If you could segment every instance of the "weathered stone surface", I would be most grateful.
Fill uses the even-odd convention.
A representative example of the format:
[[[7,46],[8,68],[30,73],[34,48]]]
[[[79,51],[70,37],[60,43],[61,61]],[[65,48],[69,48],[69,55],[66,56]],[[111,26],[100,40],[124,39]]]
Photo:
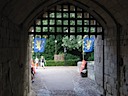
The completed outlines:
[[[95,77],[94,68],[94,63],[95,62],[91,61],[87,63],[88,76],[88,78],[89,78],[95,81]]]
[[[26,0],[19,0],[17,3],[16,0],[1,0],[0,7],[0,61],[0,68],[0,73],[2,69],[4,73],[0,74],[0,78],[2,78],[3,94],[1,95],[10,96],[12,95],[11,87],[8,75],[13,77],[10,78],[15,81],[14,87],[15,86],[17,87],[13,88],[13,91],[15,95],[17,92],[17,96],[23,96],[23,91],[24,89],[24,95],[27,95],[28,90],[27,86],[29,86],[24,82],[29,82],[24,80],[26,78],[23,76],[28,76],[27,72],[28,66],[27,68],[28,59],[26,59],[27,55],[27,43],[26,43],[28,38],[26,38],[28,34],[21,28],[24,28],[28,29],[29,26],[34,17],[45,8],[48,8],[49,4],[55,4],[56,0],[52,0],[52,1],[49,0],[44,3],[45,0],[28,0],[26,4]],[[96,75],[96,82],[101,82],[101,78],[103,78],[103,73],[105,76],[105,83],[111,86],[112,92],[112,94],[109,94],[110,91],[111,90],[107,91],[107,96],[112,96],[110,95],[116,96],[118,95],[116,86],[114,83],[116,82],[118,74],[117,73],[117,49],[118,47],[120,54],[119,54],[123,59],[123,65],[118,68],[120,71],[121,87],[120,85],[121,89],[120,95],[122,96],[126,96],[128,91],[128,70],[128,63],[127,65],[128,59],[128,50],[127,52],[128,46],[128,14],[128,1],[126,0],[115,0],[111,1],[107,0],[101,0],[99,1],[97,0],[94,2],[90,0],[83,0],[79,0],[80,3],[82,1],[82,6],[78,3],[78,7],[79,6],[83,8],[83,4],[87,5],[85,9],[93,14],[100,23],[104,25],[104,30],[105,34],[104,39],[105,49],[104,54],[105,60],[105,72],[104,74],[102,70],[103,66],[103,41],[101,36],[97,36],[95,44],[95,63],[96,61],[94,68]],[[11,59],[13,61],[10,66],[14,66],[10,68],[7,61]],[[121,29],[117,29],[117,24],[121,24]],[[71,0],[71,3],[73,1],[77,6],[77,2],[74,1],[76,0]],[[10,75],[8,71],[8,70],[12,71]],[[116,41],[120,38],[120,42]],[[8,87],[4,88],[7,84],[8,84]],[[103,18],[101,18],[96,15],[99,15]],[[117,34],[117,31],[119,31],[120,34]],[[120,46],[117,46],[118,43],[120,43]],[[70,1],[70,0],[66,0],[66,2]],[[117,35],[121,36],[117,38]],[[22,25],[26,25],[27,26],[20,26]],[[34,11],[32,13],[32,10],[36,10]],[[22,29],[22,31],[22,32],[19,31]],[[23,83],[25,83],[24,87]],[[124,68],[125,65],[125,70]],[[20,92],[21,89],[21,94]]]
[[[17,38],[21,34],[14,33],[17,31],[14,31],[16,26],[12,26],[9,30],[8,26],[9,24],[11,25],[15,25],[11,23],[13,22],[9,22],[8,19],[4,18],[4,21],[0,27],[0,85],[1,83],[0,90],[0,96],[11,96],[13,94],[15,96],[24,96],[22,95],[24,91],[23,83],[22,81],[24,80],[24,82],[28,82],[28,79],[25,80],[24,75],[23,75],[25,71],[21,71],[22,67],[20,70],[19,66],[19,62],[18,60],[21,54],[19,54],[20,52],[20,46],[18,46],[20,39],[21,38]],[[26,61],[24,60],[26,59],[22,58],[23,61]],[[25,85],[24,86],[28,86],[27,84]],[[15,34],[17,35],[14,35]]]

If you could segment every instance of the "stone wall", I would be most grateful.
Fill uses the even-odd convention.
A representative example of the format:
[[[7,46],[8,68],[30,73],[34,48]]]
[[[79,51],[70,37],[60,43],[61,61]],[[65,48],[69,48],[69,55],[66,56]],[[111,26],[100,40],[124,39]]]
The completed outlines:
[[[54,57],[54,61],[64,61],[64,54],[56,55],[55,53]]]
[[[94,66],[94,61],[87,61],[87,66],[88,74],[88,78],[90,78],[90,79],[95,81]]]
[[[106,96],[117,96],[117,90],[118,92],[117,88],[118,84],[117,83],[117,38],[118,40],[117,35],[117,30],[113,27],[108,27],[108,29],[107,29],[105,38],[104,43],[105,47],[103,48],[105,48],[104,53],[104,61],[105,59],[104,63],[105,61],[104,65],[105,63],[104,68],[104,78],[105,76],[104,81],[104,85]]]
[[[31,45],[28,45],[27,31],[26,34],[20,27],[13,23],[13,21],[18,24],[22,23],[22,21],[26,25],[28,25],[31,20],[35,17],[37,13],[41,11],[42,9],[47,8],[48,5],[54,2],[54,0],[50,1],[46,4],[44,3],[45,6],[39,7],[40,2],[36,1],[34,1],[34,3],[29,0],[30,3],[26,3],[26,1],[24,0],[20,0],[17,2],[14,0],[2,0],[1,3],[0,12],[6,14],[11,19],[9,19],[4,16],[2,17],[0,14],[0,85],[0,96],[25,96],[29,93],[30,89],[30,75],[29,77],[30,68],[29,63],[29,49]],[[102,94],[103,92],[103,84],[105,90],[106,96],[117,96],[117,84],[118,86],[117,77],[117,45],[115,45],[119,42],[115,41],[119,38],[116,38],[117,31],[114,26],[113,28],[115,22],[112,23],[112,18],[108,18],[110,14],[110,17],[115,17],[114,19],[123,26],[121,31],[120,34],[120,40],[121,38],[120,45],[121,43],[120,50],[121,57],[120,60],[120,84],[120,95],[123,96],[127,96],[128,92],[128,50],[128,18],[127,20],[128,14],[128,1],[126,0],[112,0],[111,2],[108,0],[80,0],[84,4],[85,2],[85,5],[89,6],[87,9],[91,10],[97,13],[106,21],[106,25],[111,27],[106,28],[104,43],[104,66],[103,65],[103,42],[102,37],[98,36],[95,43],[95,68],[94,66],[95,74],[95,79],[97,83],[100,86],[98,87],[100,90]],[[91,14],[99,21],[102,20],[95,14]],[[37,5],[39,9],[32,13],[31,12]],[[98,1],[99,5],[93,3],[92,1]],[[104,11],[103,8],[107,8]],[[103,80],[103,75],[104,77],[104,83]],[[103,6],[98,6],[101,4]],[[34,6],[29,6],[29,5],[33,5]],[[23,10],[23,9],[27,9],[28,10]],[[103,67],[104,67],[104,71],[103,72]],[[44,2],[44,0],[41,1]],[[29,14],[31,13],[31,16]],[[23,21],[26,20],[26,22]],[[108,14],[107,12],[108,9]]]
[[[120,90],[121,96],[127,96],[128,94],[128,28],[127,30],[128,26],[128,25],[124,25],[123,29],[120,35],[121,39],[120,43],[121,45],[121,52],[119,53],[121,53],[120,68],[121,75],[120,78],[121,87]]]
[[[95,72],[95,77],[96,81],[99,86],[99,89],[101,93],[105,92],[106,96],[117,96],[117,49],[116,45],[117,45],[115,32],[117,31],[115,30],[113,26],[112,28],[108,28],[108,29],[105,33],[105,37],[103,41],[102,38],[101,36],[98,36],[95,42],[95,51],[94,49],[95,55],[95,68],[94,66]],[[103,43],[104,41],[104,53],[103,50]],[[104,66],[103,63],[103,55],[104,57]],[[104,91],[103,89],[104,86]]]
[[[32,44],[33,40],[33,36],[29,35],[28,44],[27,43],[28,47],[27,46],[28,53],[27,51],[28,57],[28,65],[29,63],[28,68],[28,73],[31,74],[31,67],[32,53],[32,46],[33,42]],[[31,75],[27,75],[29,76],[25,78],[28,78],[28,86],[26,86],[27,89],[25,94],[27,93],[28,93],[28,96],[33,96],[32,93],[33,95],[32,91],[33,92],[31,89],[32,85],[31,87]],[[23,95],[25,96],[26,96],[26,95]]]
[[[5,17],[0,16],[0,85],[0,96],[23,96],[24,92],[24,88],[25,89],[27,90],[26,94],[27,92],[28,94],[28,79],[25,78],[28,78],[28,63],[26,57],[27,59],[27,46],[26,35],[22,29],[16,25],[6,17],[4,16]]]
[[[103,37],[99,36],[95,39],[94,52],[94,62],[95,60],[94,65],[95,79],[95,80],[99,87],[96,89],[100,90],[101,94],[103,94],[103,88],[102,90],[103,84],[103,47],[102,42],[103,44],[102,38]]]

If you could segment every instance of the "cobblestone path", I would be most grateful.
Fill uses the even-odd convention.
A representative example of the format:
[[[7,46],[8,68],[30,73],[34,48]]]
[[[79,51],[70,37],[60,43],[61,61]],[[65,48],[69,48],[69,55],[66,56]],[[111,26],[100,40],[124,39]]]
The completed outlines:
[[[46,67],[46,69],[40,68],[37,69],[37,73],[35,75],[35,80],[33,84],[32,82],[32,89],[35,93],[35,95],[33,94],[32,96],[101,96],[98,93],[97,86],[94,81],[91,80],[87,78],[82,78],[78,72],[77,69],[77,67]]]

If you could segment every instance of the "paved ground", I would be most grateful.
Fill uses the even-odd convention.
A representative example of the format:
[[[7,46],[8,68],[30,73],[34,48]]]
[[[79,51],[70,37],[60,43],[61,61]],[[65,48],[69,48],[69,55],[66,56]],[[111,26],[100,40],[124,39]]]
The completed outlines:
[[[97,87],[95,83],[91,80],[87,78],[82,78],[78,72],[77,69],[77,67],[65,67],[61,66],[63,67],[46,67],[45,69],[41,68],[41,67],[37,69],[37,73],[35,75],[35,81],[36,82],[32,83],[32,90],[36,93],[31,96],[101,96],[98,94],[98,90],[96,90],[96,86]]]

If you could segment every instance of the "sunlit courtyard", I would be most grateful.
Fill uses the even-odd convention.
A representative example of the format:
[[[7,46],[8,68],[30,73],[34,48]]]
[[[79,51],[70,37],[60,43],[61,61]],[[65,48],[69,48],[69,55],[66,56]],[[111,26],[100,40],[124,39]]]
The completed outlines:
[[[81,77],[78,71],[78,67],[74,66],[62,66],[60,67],[46,67],[45,69],[41,67],[38,68],[36,74],[35,73],[34,83],[32,83],[33,95],[34,96],[100,96],[99,92],[97,88],[97,86],[94,81],[86,77]]]

